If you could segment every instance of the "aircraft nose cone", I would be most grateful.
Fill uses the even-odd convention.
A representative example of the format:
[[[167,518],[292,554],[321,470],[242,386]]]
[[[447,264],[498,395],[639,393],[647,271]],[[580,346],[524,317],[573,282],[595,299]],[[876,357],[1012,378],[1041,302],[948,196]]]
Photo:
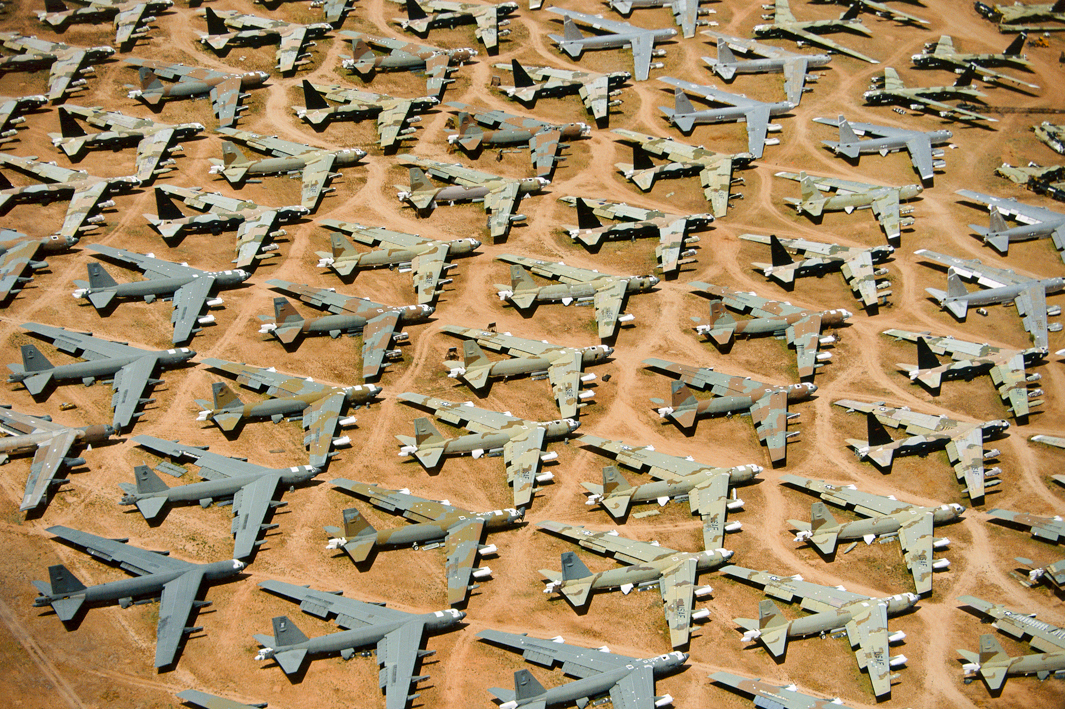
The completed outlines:
[[[430,305],[424,304],[420,306],[424,314],[428,316],[435,312],[435,307]]]
[[[476,239],[472,238],[469,241],[471,245],[473,250],[475,250],[479,248],[482,244],[482,242]]]
[[[602,347],[605,356],[609,356],[613,354],[614,350],[615,349],[609,346],[603,345]]]
[[[105,436],[109,437],[115,434],[115,428],[110,425],[105,425],[104,428]]]

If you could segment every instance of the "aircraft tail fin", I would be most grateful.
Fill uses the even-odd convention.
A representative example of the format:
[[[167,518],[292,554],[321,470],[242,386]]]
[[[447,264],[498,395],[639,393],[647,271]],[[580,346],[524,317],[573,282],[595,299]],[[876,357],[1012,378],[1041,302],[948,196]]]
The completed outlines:
[[[671,387],[672,412],[668,415],[684,428],[690,428],[694,425],[696,418],[698,401],[688,386],[680,381],[673,381]]]
[[[920,337],[917,341],[918,368],[922,370],[931,369],[938,367],[940,363],[937,357],[928,344],[924,337]]]
[[[1027,33],[1022,31],[1003,52],[1004,55],[1009,56],[1019,56],[1024,45],[1027,39]]]
[[[290,344],[296,340],[302,332],[305,319],[295,308],[291,302],[285,297],[276,297],[274,301],[275,319],[274,328],[271,332],[284,344]]]
[[[736,327],[736,321],[734,317],[726,308],[722,300],[712,300],[710,304],[710,315],[708,325],[705,334],[719,346],[727,345],[733,338]]]
[[[63,565],[56,565],[49,568],[50,582],[34,582],[40,592],[45,595],[50,596],[74,594],[64,598],[58,598],[50,601],[51,606],[61,621],[66,622],[74,618],[78,611],[85,601],[85,594],[79,593],[87,588]]]
[[[0,172],[0,188],[5,190],[13,188],[13,185],[7,177]],[[6,196],[1,203],[0,201],[0,206],[2,206],[7,200]]]
[[[566,17],[564,21],[563,32],[563,39],[568,42],[579,41],[585,38],[584,36],[580,31],[577,26],[570,17]]]
[[[527,88],[535,85],[535,83],[525,68],[519,63],[517,59],[512,59],[512,70],[515,87],[520,88]]]
[[[511,264],[511,289],[516,293],[522,290],[535,290],[537,286],[530,273],[523,267],[516,264]]]
[[[247,163],[248,161],[245,155],[235,143],[228,141],[223,141],[223,163],[224,167],[228,168],[235,163]]]
[[[225,382],[215,382],[212,386],[213,408],[217,413],[212,417],[216,424],[224,431],[231,431],[237,426],[242,417],[243,405],[239,398]]]
[[[77,579],[65,566],[60,564],[49,567],[50,586],[53,594],[63,594],[74,593],[86,590],[86,586]]]
[[[787,630],[789,623],[775,604],[770,600],[766,599],[759,603],[759,628],[760,634],[759,638],[774,657],[779,657],[784,654],[787,642]]]
[[[602,223],[598,217],[594,214],[594,210],[587,203],[583,198],[577,198],[576,205],[579,229],[593,229],[601,227]]]
[[[975,64],[969,64],[959,76],[953,85],[956,87],[963,87],[970,86],[974,78],[976,77],[977,69]]]
[[[836,548],[839,526],[838,522],[823,502],[818,501],[813,503],[811,507],[811,541],[823,554],[831,554]]]
[[[353,42],[352,51],[352,68],[358,73],[363,76],[373,71],[375,67],[375,54],[361,37]]]
[[[601,503],[611,516],[616,519],[623,518],[629,511],[635,489],[623,476],[616,466],[611,465],[603,467],[602,474],[602,485],[598,492],[601,499]]]
[[[975,667],[966,667],[966,671],[977,670],[985,680],[992,691],[1000,690],[1006,679],[1010,657],[1004,650],[1001,645],[992,634],[981,635],[979,653],[962,650],[958,650],[960,654]]]
[[[472,340],[465,340],[463,343],[463,357],[464,367],[468,370],[476,368],[484,368],[490,366],[491,362],[476,341]]]
[[[422,20],[427,18],[428,16],[417,0],[406,0],[406,9],[409,20]]]
[[[654,164],[650,156],[642,146],[635,144],[633,147],[633,166],[636,171],[648,170],[654,167]]]
[[[794,260],[780,241],[775,235],[771,235],[770,240],[772,267],[779,267],[793,264]]]
[[[433,183],[421,168],[412,165],[409,171],[411,192],[416,192],[430,190],[434,189]]]
[[[157,214],[160,220],[169,221],[183,219],[185,215],[182,213],[168,193],[156,187],[155,193]]]
[[[219,35],[228,34],[229,30],[225,23],[225,21],[214,12],[211,7],[207,7],[205,13],[205,17],[207,25],[207,30],[209,35]]]
[[[952,298],[965,296],[969,292],[965,285],[963,280],[960,275],[952,270],[948,273],[947,296]]]
[[[62,0],[45,0],[45,8],[48,13],[55,13],[64,12],[68,9]]]
[[[310,111],[316,111],[328,109],[329,105],[325,99],[311,83],[310,81],[304,79],[302,85],[304,96],[304,101],[306,109]]]
[[[274,635],[274,641],[277,648],[281,648],[306,642],[309,638],[286,616],[279,616],[272,619]]]
[[[881,446],[891,444],[893,440],[877,417],[872,413],[867,413],[867,441],[869,446]]]
[[[568,551],[561,554],[562,574],[562,582],[582,579],[594,575],[573,551]]]
[[[136,492],[143,494],[148,494],[168,491],[168,487],[151,468],[145,465],[139,465],[135,467],[135,472]]]
[[[733,77],[735,73],[735,67],[733,65],[737,63],[736,57],[725,39],[718,37],[717,44],[717,69],[720,76],[727,81]]]
[[[377,531],[356,508],[343,509],[344,534],[346,541],[343,548],[355,563],[361,563],[365,561],[374,547],[377,539]]]
[[[515,671],[514,678],[515,687],[514,694],[514,701],[521,702],[532,698],[541,696],[546,694],[546,690],[540,682],[526,669]]]
[[[24,344],[21,348],[23,363],[23,369],[27,372],[38,372],[50,370],[54,368],[47,358],[43,355],[35,345],[31,344]]]
[[[100,263],[96,262],[91,262],[87,264],[87,270],[90,289],[107,288],[112,288],[117,286],[117,282],[111,277]]]
[[[1010,228],[1001,213],[996,206],[991,208],[989,216],[989,232],[1004,232]]]
[[[667,114],[672,122],[684,133],[689,133],[694,126],[694,119],[692,116],[696,110],[686,93],[680,88],[676,86],[674,94],[674,108],[672,114]]]
[[[339,233],[334,232],[331,236],[331,247],[332,257],[336,259],[353,255],[356,251],[351,243]]]
[[[428,418],[420,417],[414,420],[415,430],[415,442],[417,446],[437,444],[445,442],[447,440],[432,423]]]
[[[818,189],[814,180],[804,173],[801,173],[800,177],[801,193],[801,205],[803,210],[808,212],[815,217],[822,213],[825,200],[823,193]]]
[[[138,74],[138,78],[141,88],[141,93],[140,97],[150,103],[158,103],[162,98],[162,92],[150,94],[145,92],[157,92],[163,88],[163,84],[152,68],[148,67],[140,67]]]
[[[84,130],[78,123],[73,114],[67,111],[65,107],[59,106],[59,118],[61,134],[64,138],[78,138],[87,136]]]
[[[857,18],[862,9],[862,3],[856,3],[848,7],[848,8],[839,18],[840,21],[846,21],[853,20]]]

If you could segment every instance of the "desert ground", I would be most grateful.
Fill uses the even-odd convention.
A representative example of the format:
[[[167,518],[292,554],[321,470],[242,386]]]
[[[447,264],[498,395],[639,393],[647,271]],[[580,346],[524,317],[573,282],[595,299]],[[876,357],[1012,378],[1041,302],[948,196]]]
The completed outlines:
[[[951,84],[950,73],[910,69],[909,56],[947,32],[964,51],[1000,51],[1011,41],[963,0],[899,7],[931,20],[926,30],[863,14],[876,36],[834,35],[840,42],[880,59],[877,67],[838,54],[783,126],[779,143],[746,170],[728,215],[701,236],[696,263],[626,305],[636,319],[619,329],[610,363],[595,368],[594,403],[581,410],[581,430],[721,466],[755,463],[765,467],[757,483],[740,488],[742,531],[725,538],[733,563],[879,596],[913,590],[896,543],[863,545],[828,562],[811,547],[793,542],[788,518],[808,519],[812,497],[777,484],[783,473],[836,481],[921,504],[968,503],[943,452],[898,460],[889,476],[856,459],[844,439],[865,436],[864,420],[831,404],[841,398],[877,400],[968,419],[1006,418],[1007,413],[987,377],[945,384],[937,398],[907,380],[894,363],[916,360],[913,346],[889,341],[879,333],[895,326],[1022,348],[1029,340],[1012,308],[994,306],[959,323],[925,296],[925,287],[944,288],[945,274],[912,254],[923,247],[1047,277],[1063,274],[1062,262],[1049,240],[1018,244],[1002,259],[970,234],[967,223],[986,223],[987,214],[959,202],[955,189],[968,188],[1054,208],[1054,204],[992,174],[999,164],[1053,163],[1062,159],[1035,139],[1029,126],[1055,115],[1003,112],[989,128],[862,104],[860,94],[883,66],[895,66],[913,84]],[[309,637],[336,630],[255,586],[273,578],[423,613],[446,605],[442,549],[384,551],[362,572],[341,553],[327,551],[323,526],[340,524],[341,510],[355,505],[378,529],[407,524],[331,487],[335,476],[370,482],[481,511],[512,505],[499,457],[448,459],[436,475],[398,454],[395,434],[411,434],[418,411],[395,400],[399,392],[418,392],[541,420],[558,417],[547,382],[524,379],[494,383],[483,398],[447,375],[442,361],[458,341],[437,331],[445,324],[487,327],[570,346],[597,344],[592,309],[543,304],[528,318],[500,301],[492,284],[507,282],[509,270],[493,256],[509,252],[622,274],[652,272],[655,246],[650,240],[612,243],[591,254],[559,230],[576,216],[558,197],[583,194],[680,212],[709,211],[697,179],[659,180],[647,194],[622,179],[612,164],[630,160],[629,151],[602,127],[572,146],[545,193],[522,201],[529,222],[459,263],[430,323],[409,327],[402,360],[387,367],[380,401],[358,411],[350,442],[314,484],[285,494],[262,549],[239,579],[211,588],[174,670],[152,669],[158,606],[90,608],[70,628],[32,601],[49,565],[63,563],[86,585],[122,578],[127,574],[52,540],[47,527],[65,525],[194,561],[216,561],[231,554],[230,507],[177,507],[155,526],[117,502],[135,464],[157,461],[128,438],[146,433],[279,467],[307,462],[299,423],[250,423],[230,437],[195,416],[218,376],[197,365],[167,373],[131,434],[83,454],[88,464],[55,494],[44,513],[27,519],[17,511],[30,459],[14,458],[0,475],[0,584],[0,690],[14,707],[175,707],[175,693],[189,687],[273,707],[383,707],[372,657],[317,659],[293,682],[272,662],[256,662],[253,633],[269,633],[271,617],[288,614]],[[345,169],[314,215],[288,229],[277,258],[265,260],[190,345],[203,357],[232,359],[335,383],[358,384],[361,338],[315,338],[289,350],[258,332],[260,314],[273,314],[269,277],[308,283],[395,304],[414,302],[410,276],[383,269],[342,281],[315,263],[330,238],[315,220],[329,217],[442,238],[488,237],[479,205],[443,206],[424,219],[396,200],[393,184],[406,184],[406,171],[376,147],[373,123],[337,123],[318,133],[292,115],[304,78],[412,97],[425,89],[423,78],[405,73],[378,74],[368,83],[338,67],[351,43],[320,39],[309,67],[253,91],[238,128],[324,146],[356,146],[370,151],[363,164]],[[999,442],[1002,482],[980,506],[937,534],[953,542],[936,556],[951,560],[915,611],[891,620],[891,630],[904,630],[906,663],[886,705],[901,707],[1063,706],[1065,681],[1012,678],[996,699],[979,680],[965,684],[957,648],[975,649],[988,628],[956,600],[968,594],[1033,612],[1053,624],[1065,624],[1060,599],[1044,586],[1024,587],[1015,556],[1051,563],[1061,551],[991,520],[985,510],[997,507],[1060,515],[1065,509],[1065,489],[1049,480],[1065,464],[1065,452],[1028,442],[1030,435],[1065,432],[1065,371],[1053,353],[1039,371],[1047,403]],[[555,481],[539,489],[522,528],[493,535],[492,575],[470,596],[463,630],[428,638],[418,707],[493,706],[487,687],[511,687],[513,671],[526,666],[548,687],[565,678],[475,639],[484,627],[524,632],[646,658],[670,650],[658,592],[596,593],[585,614],[544,593],[539,568],[558,568],[560,553],[576,547],[536,530],[536,521],[555,520],[609,530],[613,522],[601,508],[586,506],[582,481],[598,482],[606,459],[574,442],[553,444]],[[789,293],[751,269],[769,250],[736,237],[749,232],[868,246],[885,237],[869,213],[829,214],[816,224],[783,202],[799,185],[772,176],[781,169],[893,184],[918,181],[904,152],[845,162],[820,145],[836,132],[810,119],[841,114],[855,120],[955,131],[945,170],[912,206],[915,219],[889,265],[892,301],[873,316],[862,313],[838,274],[800,280]],[[795,381],[794,356],[779,339],[742,340],[724,354],[692,331],[708,304],[685,284],[694,280],[728,285],[818,308],[844,307],[855,313],[816,378],[817,398],[791,407],[799,415],[785,465],[774,469],[747,416],[701,420],[690,436],[657,415],[651,397],[668,398],[669,380],[641,368],[642,359],[659,357],[778,382]],[[84,245],[102,243],[216,270],[230,267],[233,235],[190,235],[169,249],[141,215],[156,211],[152,188],[118,198],[102,227],[59,256],[0,312],[0,362],[19,362],[19,346],[33,340],[54,363],[73,361],[19,328],[26,321],[69,327],[151,348],[170,347],[169,304],[121,303],[105,318],[69,295],[93,258]],[[687,669],[657,683],[679,709],[750,704],[707,680],[719,669],[787,684],[858,707],[877,703],[844,638],[793,640],[783,663],[741,640],[735,617],[756,617],[760,591],[710,572],[699,580],[713,586],[709,620],[695,627]],[[529,112],[490,87],[494,62],[520,61],[578,68],[632,70],[628,51],[589,52],[576,64],[558,52],[546,35],[560,30],[552,14],[520,8],[496,57],[484,54],[455,73],[445,98],[561,122],[591,120],[578,98],[543,99]],[[685,139],[663,121],[657,107],[673,102],[657,75],[719,85],[700,59],[714,48],[701,37],[666,44],[665,68],[625,90],[608,126]],[[195,10],[180,4],[158,17],[157,28],[128,55],[220,67],[272,70],[274,46],[236,47],[219,56],[197,41],[206,26]],[[137,78],[119,54],[68,101],[168,121],[217,125],[208,100],[169,102],[157,113],[125,95]],[[178,154],[176,169],[155,181],[241,195],[271,205],[299,203],[299,181],[273,176],[237,191],[207,171],[222,144],[209,130]],[[110,388],[64,384],[37,400],[19,385],[5,384],[1,402],[75,426],[110,421]],[[698,549],[702,530],[685,503],[637,507],[619,532],[679,549]],[[989,106],[1065,109],[1059,36],[1046,47],[1027,47],[1040,90],[1030,94],[982,85]],[[527,153],[485,153],[476,161],[448,150],[445,109],[424,117],[409,152],[515,176],[532,174]],[[59,35],[35,21],[36,4],[16,3],[0,19],[3,28],[80,45],[108,44],[113,38],[109,25],[74,25]],[[59,130],[56,110],[41,110],[4,151],[71,164],[46,135]],[[359,0],[342,28],[399,37],[400,7],[386,0]],[[48,234],[60,224],[66,204],[14,206],[1,224],[32,234]],[[763,12],[759,3],[711,3],[720,31],[747,37]],[[747,149],[742,125],[699,126],[687,140],[725,153]],[[263,6],[220,0],[209,7],[263,13],[296,21],[320,21],[320,11],[300,2]],[[91,151],[75,166],[103,176],[132,173],[134,152]],[[729,89],[762,99],[783,96],[780,75],[738,76]],[[0,76],[0,95],[42,93],[47,74]],[[442,46],[477,46],[471,26],[433,31],[425,41]],[[642,26],[673,26],[668,9],[637,11],[631,21]],[[841,7],[793,3],[799,19],[837,17]],[[581,550],[580,557],[595,572],[616,562]],[[1029,652],[1027,645],[995,633],[1010,655]],[[612,14],[598,3],[581,0],[566,7]],[[1050,335],[1051,352],[1065,347],[1065,335]],[[805,614],[795,605],[779,604],[792,619]],[[140,275],[107,266],[119,281]],[[16,185],[32,180],[5,170]]]

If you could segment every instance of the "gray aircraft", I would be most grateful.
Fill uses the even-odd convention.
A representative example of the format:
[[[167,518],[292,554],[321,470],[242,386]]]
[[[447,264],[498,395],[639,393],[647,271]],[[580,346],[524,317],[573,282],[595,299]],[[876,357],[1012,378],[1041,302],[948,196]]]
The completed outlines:
[[[1065,262],[1065,214],[1048,209],[1023,203],[1011,198],[1001,198],[969,190],[959,190],[955,192],[968,201],[986,205],[990,211],[990,223],[988,228],[973,224],[968,226],[981,237],[984,243],[1004,255],[1008,254],[1009,244],[1043,238],[1049,238]],[[1012,216],[1018,222],[1018,226],[1010,227],[1002,216]]]
[[[514,673],[515,690],[490,687],[489,692],[502,702],[500,709],[536,709],[550,706],[571,704],[586,705],[590,699],[608,695],[615,709],[652,709],[669,705],[672,701],[671,695],[655,696],[655,679],[681,670],[688,658],[688,653],[672,652],[650,658],[639,658],[611,653],[605,648],[586,648],[566,643],[562,638],[542,639],[490,629],[479,631],[477,638],[511,651],[522,653],[526,660],[549,668],[559,664],[564,674],[578,679],[547,689],[525,669]]]
[[[203,481],[172,487],[167,486],[149,466],[140,464],[134,469],[135,482],[118,484],[125,494],[118,503],[125,506],[135,506],[148,523],[156,522],[167,505],[198,503],[205,509],[213,503],[232,504],[233,518],[231,529],[234,539],[234,558],[243,559],[251,556],[264,541],[257,537],[279,525],[263,523],[270,510],[288,504],[274,499],[283,491],[312,480],[320,471],[312,466],[306,465],[275,469],[248,462],[241,458],[229,457],[208,451],[206,447],[189,445],[141,435],[133,438],[133,442],[159,456],[178,461],[187,461],[199,467],[198,475]],[[182,474],[183,467],[166,462],[155,469],[165,472]]]
[[[20,232],[8,229],[0,229],[0,305],[21,291],[32,278],[32,273],[48,268],[48,262],[37,258],[39,253],[50,254],[60,253],[68,250],[80,240],[76,235],[62,237],[56,234],[44,237],[31,237]]]
[[[84,77],[95,73],[94,65],[107,61],[115,54],[115,48],[108,46],[87,47],[73,46],[12,32],[1,32],[0,43],[15,55],[0,58],[0,71],[33,71],[49,68],[47,99],[55,103],[62,101],[68,93],[86,86],[87,82]]]
[[[778,47],[764,44],[748,39],[735,37],[708,30],[702,33],[716,40],[717,58],[701,57],[709,68],[726,82],[732,81],[736,74],[784,73],[786,100],[798,106],[803,92],[812,90],[803,87],[806,81],[815,82],[819,75],[809,73],[809,69],[826,67],[832,59],[829,54],[803,54],[791,52]],[[756,58],[738,59],[735,52]]]
[[[618,97],[623,87],[631,77],[630,73],[621,71],[601,73],[544,66],[522,65],[514,58],[510,64],[494,64],[493,68],[512,71],[514,85],[510,86],[501,83],[497,88],[509,97],[529,106],[533,106],[539,97],[553,97],[577,93],[599,126],[605,126],[609,120],[610,108],[620,106],[622,102]]]
[[[214,315],[200,316],[206,307],[220,307],[224,303],[220,297],[211,297],[212,293],[238,287],[251,276],[241,269],[216,272],[203,271],[187,265],[156,258],[151,254],[142,254],[93,243],[89,249],[109,259],[121,262],[143,272],[146,280],[117,283],[100,263],[87,263],[88,281],[75,280],[78,289],[72,293],[75,298],[88,300],[98,312],[105,313],[115,298],[141,299],[150,304],[156,299],[171,300],[174,306],[171,321],[174,327],[172,340],[174,344],[187,343],[203,326],[215,322]]]
[[[114,433],[113,427],[108,425],[96,425],[81,427],[68,426],[53,422],[50,416],[39,417],[11,410],[10,405],[0,405],[0,428],[9,435],[0,438],[0,464],[6,463],[11,455],[30,451],[34,453],[20,507],[21,513],[41,509],[47,503],[50,490],[69,481],[58,476],[62,467],[75,468],[85,464],[84,458],[67,456],[73,445],[84,446],[85,450],[91,450],[93,444],[107,441]]]
[[[379,509],[403,516],[415,524],[384,530],[376,530],[354,507],[343,511],[344,528],[326,527],[325,531],[330,537],[326,549],[342,549],[357,566],[366,562],[375,549],[411,545],[416,548],[430,549],[442,545],[446,551],[445,570],[449,605],[456,606],[465,603],[470,592],[478,586],[470,580],[488,578],[492,570],[486,566],[476,567],[479,558],[496,554],[496,546],[481,543],[486,534],[509,529],[524,523],[524,511],[512,508],[481,512],[475,512],[454,506],[447,500],[439,501],[413,496],[408,489],[392,490],[338,477],[330,482],[335,486],[366,500]]]
[[[346,660],[354,657],[356,649],[371,646],[376,648],[376,662],[380,666],[379,685],[386,698],[386,709],[405,709],[418,694],[410,694],[411,686],[429,677],[413,675],[420,659],[434,653],[420,649],[424,636],[454,630],[465,617],[466,613],[453,609],[417,614],[386,607],[382,604],[366,602],[278,581],[269,580],[259,583],[260,588],[294,602],[305,612],[323,619],[335,615],[335,622],[344,631],[309,639],[285,616],[273,617],[273,635],[254,635],[262,647],[254,657],[260,661],[273,659],[289,677],[300,672],[308,655],[338,654]]]
[[[634,9],[655,8],[668,7],[673,14],[675,22],[681,29],[682,36],[687,39],[694,38],[696,29],[701,26],[716,26],[716,22],[697,19],[717,12],[712,9],[700,7],[700,0],[607,0],[608,6],[623,16],[629,17]]]
[[[795,683],[784,686],[771,684],[758,679],[751,679],[725,672],[715,672],[709,676],[713,682],[752,697],[756,707],[770,707],[784,709],[852,709],[838,698],[830,699],[820,699],[799,691]],[[227,707],[220,707],[217,709],[230,709]]]
[[[857,160],[861,154],[877,153],[883,156],[893,151],[906,150],[922,181],[931,183],[934,177],[934,171],[944,169],[946,165],[942,158],[945,151],[933,147],[947,142],[954,136],[950,130],[923,131],[903,129],[868,123],[850,122],[841,114],[837,119],[813,118],[815,122],[838,127],[839,141],[821,141],[838,155]],[[870,136],[869,140],[860,140],[860,136]]]
[[[49,567],[49,581],[33,581],[40,594],[34,599],[34,607],[50,606],[64,624],[74,619],[83,605],[117,601],[123,608],[155,598],[159,598],[155,668],[160,669],[175,665],[180,644],[186,635],[203,629],[186,626],[197,609],[211,604],[197,599],[203,586],[226,581],[241,573],[246,564],[236,559],[205,563],[188,562],[170,556],[168,552],[149,551],[127,544],[127,540],[106,539],[62,526],[52,526],[46,531],[94,556],[120,567],[136,577],[86,587],[62,564]]]
[[[34,344],[24,344],[21,348],[23,363],[7,365],[12,373],[8,378],[9,382],[20,383],[36,398],[53,382],[68,381],[80,381],[87,387],[99,380],[112,380],[111,408],[114,412],[112,426],[115,432],[122,432],[144,413],[136,411],[140,406],[154,402],[154,398],[143,398],[146,389],[162,383],[161,379],[153,378],[154,372],[183,365],[196,355],[196,351],[186,348],[157,351],[140,349],[124,343],[93,337],[92,334],[29,322],[21,324],[23,328],[43,338],[50,340],[58,350],[81,357],[86,361],[57,365],[51,364]]]
[[[208,95],[221,126],[235,125],[239,113],[250,107],[240,104],[242,100],[250,97],[246,90],[263,86],[270,75],[261,71],[238,73],[226,73],[213,69],[130,57],[123,61],[139,69],[139,86],[128,86],[128,98],[141,100],[151,106],[157,106],[165,100],[195,97]],[[164,84],[161,79],[173,80],[173,83]]]
[[[560,50],[575,60],[579,59],[585,50],[628,48],[633,52],[634,76],[635,81],[647,81],[650,68],[662,68],[662,62],[651,63],[651,58],[665,56],[665,50],[655,50],[654,46],[660,42],[671,39],[677,35],[676,29],[647,29],[620,22],[605,19],[600,16],[581,13],[550,6],[547,10],[564,17],[563,35],[548,34],[549,38],[556,43]],[[583,35],[578,28],[578,24],[585,25],[604,34]]]

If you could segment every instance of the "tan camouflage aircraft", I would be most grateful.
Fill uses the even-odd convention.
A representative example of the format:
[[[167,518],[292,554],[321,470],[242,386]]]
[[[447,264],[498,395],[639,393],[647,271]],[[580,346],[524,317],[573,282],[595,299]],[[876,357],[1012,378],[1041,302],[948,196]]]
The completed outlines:
[[[338,34],[352,41],[352,58],[343,60],[342,66],[367,80],[377,71],[413,71],[425,74],[427,85],[427,95],[442,98],[447,85],[455,80],[449,78],[450,74],[478,55],[477,51],[471,48],[443,48],[350,31],[343,31]],[[383,55],[376,52],[388,52]]]
[[[895,104],[907,106],[912,110],[921,110],[934,113],[943,118],[966,122],[985,121],[990,123],[998,120],[964,108],[946,103],[942,99],[963,99],[967,104],[976,101],[981,103],[986,94],[970,87],[971,83],[977,72],[975,65],[968,65],[952,86],[906,86],[896,70],[891,67],[886,67],[882,75],[873,77],[869,90],[862,95],[865,103],[871,105],[890,105]]]
[[[63,0],[45,0],[45,11],[36,13],[39,21],[52,27],[62,29],[74,23],[99,24],[101,20],[111,19],[116,30],[115,45],[122,47],[134,44],[138,39],[147,35],[151,25],[156,19],[155,15],[169,9],[173,4],[172,0],[148,0],[139,2],[135,0],[76,0],[84,6],[68,9]]]
[[[1065,24],[1035,25],[1028,24],[1033,21],[1040,20],[1065,23],[1065,4],[1058,0],[1053,3],[1040,4],[1015,2],[1011,4],[995,5],[989,8],[981,3],[985,9],[978,8],[978,12],[989,19],[999,22],[999,29],[1001,33],[1020,32],[1042,32],[1065,31]]]
[[[418,128],[411,125],[421,119],[420,115],[439,103],[439,99],[432,96],[409,98],[395,97],[363,91],[353,87],[315,83],[303,80],[304,106],[291,106],[297,116],[317,129],[334,120],[351,118],[355,120],[376,117],[379,145],[385,151],[396,149],[402,140],[411,139]],[[330,101],[340,105],[331,105]]]
[[[971,65],[975,65],[976,78],[984,82],[1005,85],[1021,86],[1031,89],[1039,89],[1039,86],[1010,75],[993,70],[990,66],[1008,66],[1032,72],[1031,64],[1021,52],[1027,37],[1023,32],[1001,53],[964,53],[956,51],[953,39],[948,35],[942,35],[937,42],[926,43],[922,53],[911,56],[914,66],[921,68],[932,68],[945,69],[956,72],[964,70]]]
[[[221,51],[231,44],[255,44],[267,40],[280,43],[275,58],[278,70],[283,74],[294,72],[298,67],[310,64],[310,53],[302,52],[306,43],[310,40],[322,37],[334,29],[330,23],[299,24],[232,11],[217,10],[207,7],[203,13],[207,22],[207,34],[200,36],[200,42],[216,51]]]
[[[1029,654],[1018,656],[1008,656],[993,635],[982,635],[978,653],[959,649],[958,653],[969,662],[962,666],[966,677],[978,674],[982,677],[991,691],[997,696],[1008,676],[1036,674],[1042,680],[1053,674],[1059,678],[1065,675],[1065,630],[1030,613],[1023,613],[970,596],[962,596],[958,600],[994,620],[993,627],[1019,640],[1026,641],[1033,649],[1040,650],[1042,654]]]
[[[506,27],[511,22],[507,17],[517,11],[519,5],[515,2],[487,3],[468,3],[451,0],[390,0],[406,7],[407,19],[393,19],[392,21],[403,29],[422,36],[426,36],[431,29],[439,27],[453,27],[458,24],[468,23],[472,22],[476,24],[475,35],[483,44],[489,54],[497,53],[499,38],[510,35],[510,29]]]
[[[1042,516],[1024,512],[1019,512],[1003,509],[992,509],[987,512],[992,517],[1012,524],[1030,529],[1033,537],[1051,543],[1058,543],[1065,539],[1065,521],[1060,515],[1048,516]]]
[[[781,709],[853,709],[838,699],[820,699],[799,691],[795,683],[784,686],[774,685],[758,679],[745,678],[726,672],[715,672],[709,676],[714,682],[751,697],[756,701],[768,706],[781,707]],[[193,692],[196,690],[186,690],[186,692]]]
[[[510,64],[493,64],[494,68],[512,72],[514,85],[510,86],[501,83],[497,88],[509,97],[529,107],[534,106],[539,97],[553,97],[577,93],[599,126],[603,127],[608,123],[610,108],[620,106],[622,102],[619,98],[623,85],[631,79],[631,73],[623,71],[600,73],[544,66],[523,65],[514,58]]]
[[[240,105],[242,100],[250,96],[244,90],[263,86],[269,75],[264,72],[227,73],[207,68],[134,58],[125,58],[126,63],[139,68],[139,86],[127,85],[129,98],[141,100],[151,106],[158,106],[163,100],[193,97],[207,94],[222,127],[234,125],[239,112],[249,107]],[[159,79],[165,79],[175,82],[165,84]]]
[[[851,6],[837,19],[806,21],[798,21],[791,12],[789,0],[775,0],[774,5],[766,7],[773,9],[772,23],[755,25],[753,32],[754,38],[785,38],[795,41],[801,46],[807,45],[820,47],[836,53],[844,54],[872,64],[880,63],[874,59],[823,36],[824,33],[851,32],[872,37],[873,33],[856,18],[861,11],[861,2]]]
[[[68,92],[86,86],[86,79],[82,76],[94,73],[93,65],[104,62],[114,55],[115,49],[109,46],[87,47],[70,46],[62,43],[39,39],[34,36],[25,36],[12,32],[0,32],[0,41],[5,49],[17,53],[13,56],[0,58],[0,68],[4,71],[35,71],[42,68],[49,68],[47,99],[54,103],[62,100]]]
[[[55,234],[45,237],[31,237],[11,229],[0,229],[0,304],[22,289],[23,285],[31,279],[33,275],[24,275],[27,271],[31,273],[49,267],[46,261],[36,259],[37,254],[41,252],[47,254],[65,252],[78,242],[78,237],[74,236],[61,237]]]
[[[19,97],[0,97],[0,144],[16,140],[19,133],[17,126],[25,123],[25,117],[20,114],[35,112],[49,101],[45,95],[27,95]],[[0,67],[5,66],[0,58]]]

